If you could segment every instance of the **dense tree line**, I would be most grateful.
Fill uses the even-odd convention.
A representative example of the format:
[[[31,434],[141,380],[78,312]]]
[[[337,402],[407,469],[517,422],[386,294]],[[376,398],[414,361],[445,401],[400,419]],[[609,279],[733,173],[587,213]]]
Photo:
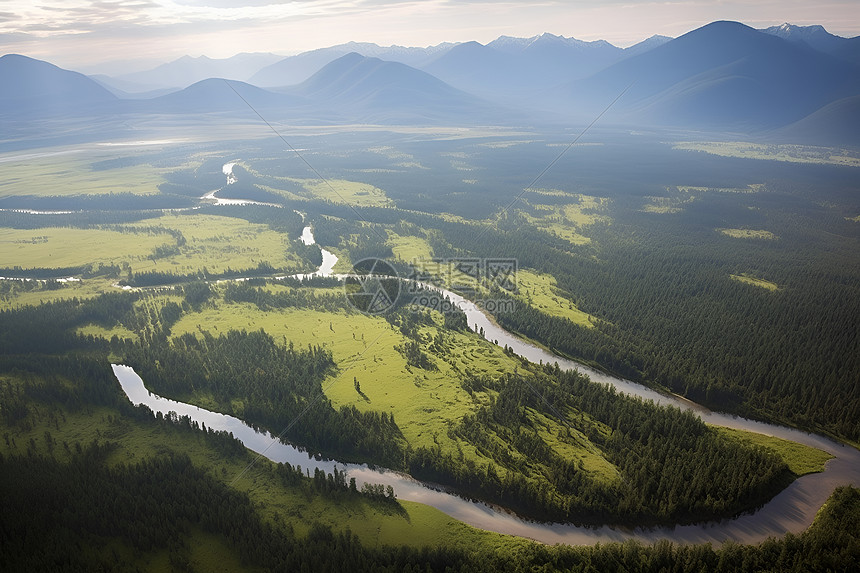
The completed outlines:
[[[112,341],[90,335],[81,335],[76,332],[76,328],[91,324],[96,324],[108,329],[121,325],[138,334],[146,341],[159,337],[165,337],[170,327],[190,305],[183,307],[172,301],[159,300],[153,304],[135,305],[138,301],[150,299],[153,295],[145,292],[111,292],[89,299],[74,298],[45,302],[37,306],[26,306],[14,309],[0,310],[0,345],[7,354],[52,354],[84,349],[108,351]]]
[[[603,320],[591,331],[534,313],[507,317],[507,325],[544,342],[559,351],[652,384],[662,385],[715,407],[822,429],[857,440],[860,402],[851,390],[851,374],[857,370],[858,339],[852,326],[858,320],[856,261],[857,226],[821,203],[825,194],[842,204],[852,200],[850,181],[826,168],[806,167],[796,181],[770,181],[767,192],[747,195],[708,193],[687,206],[682,216],[639,213],[643,193],[655,193],[661,186],[649,183],[628,190],[614,187],[604,171],[587,185],[610,190],[615,198],[612,226],[593,225],[588,232],[595,239],[591,246],[574,247],[512,215],[485,233],[472,226],[419,213],[387,208],[352,207],[323,202],[302,205],[318,224],[316,232],[325,244],[343,245],[361,255],[387,256],[379,234],[354,218],[397,227],[404,220],[427,232],[438,255],[516,256],[522,265],[553,273],[561,287],[580,307]],[[3,211],[0,218],[4,225],[30,228],[48,225],[85,225],[136,220],[152,214],[107,211],[38,216]],[[443,184],[436,192],[413,194],[404,176],[379,174],[377,183],[414,209],[448,211]],[[173,184],[194,187],[193,197],[224,184],[218,158],[212,158],[202,168],[169,176]],[[493,195],[510,186],[488,186],[458,196],[458,213],[483,217],[503,198]],[[713,229],[728,226],[768,226],[778,231],[779,241],[751,243],[724,238]],[[205,212],[253,217],[296,217],[290,226],[297,235],[301,219],[288,209],[210,207]],[[727,275],[748,270],[773,279],[785,288],[777,293],[767,293],[729,280]],[[570,197],[540,196],[541,203],[570,202]],[[506,167],[512,169],[530,157],[519,152]],[[810,187],[810,171],[822,185]],[[698,169],[683,167],[690,178]],[[746,177],[762,176],[745,168]],[[646,174],[649,181],[657,177],[653,169]]]
[[[840,490],[821,516],[829,529],[816,528],[800,537],[791,536],[756,547],[730,546],[718,552],[703,546],[677,547],[662,543],[650,548],[636,544],[612,545],[595,548],[534,548],[514,556],[450,549],[419,551],[398,548],[367,550],[354,538],[316,526],[309,537],[290,536],[272,528],[270,537],[245,534],[258,532],[259,517],[235,519],[233,513],[218,523],[231,522],[240,530],[207,529],[206,506],[219,505],[197,495],[187,496],[185,486],[172,487],[175,480],[192,479],[187,487],[203,493],[213,491],[223,506],[234,507],[220,484],[195,481],[202,472],[180,457],[159,459],[146,466],[124,466],[109,470],[98,461],[109,451],[105,445],[80,451],[88,463],[36,467],[33,457],[2,458],[3,504],[27,499],[26,508],[4,505],[2,519],[3,570],[59,568],[90,570],[95,566],[134,566],[101,555],[96,548],[117,537],[138,550],[169,548],[177,565],[184,562],[182,541],[191,525],[223,535],[249,563],[275,570],[285,567],[324,567],[331,564],[356,570],[404,570],[406,566],[443,571],[447,567],[494,570],[533,567],[597,570],[621,566],[631,570],[659,570],[670,566],[678,570],[737,570],[850,568],[858,562],[857,523],[860,499],[856,490]],[[605,399],[610,390],[546,369],[559,383],[538,386],[541,398],[516,380],[501,384],[483,380],[468,381],[474,390],[490,384],[500,393],[492,405],[481,411],[483,425],[497,431],[516,431],[511,444],[540,460],[547,452],[535,439],[522,408],[529,407],[554,416],[550,403],[557,412],[579,409],[613,430],[612,436],[601,443],[599,433],[588,436],[607,450],[626,475],[640,475],[634,486],[673,490],[664,478],[652,479],[637,464],[661,458],[657,435],[668,440],[676,457],[709,438],[700,434],[700,422],[679,412],[650,419],[641,404]],[[18,387],[4,386],[0,412],[4,424],[16,424],[27,417],[31,404],[49,402],[73,408],[89,403],[117,406],[124,416],[153,417],[145,408],[133,408],[119,391],[107,362],[75,353],[60,357],[4,355],[0,369],[24,380]],[[35,344],[39,325],[46,329],[53,319],[68,327],[93,318],[89,313],[101,311],[106,321],[129,312],[118,296],[137,301],[138,293],[118,293],[95,301],[69,301],[3,314],[2,327],[27,332],[26,322],[39,318],[19,348],[49,349],[51,339]],[[118,509],[101,500],[89,511],[57,514],[56,507],[77,507],[64,496],[88,500],[92,493],[79,493],[75,485],[62,490],[25,477],[35,472],[64,484],[85,483],[127,504]],[[158,509],[157,518],[178,524],[167,546],[145,527],[138,531],[134,526],[146,506]],[[351,495],[341,479],[317,476],[312,480],[314,491],[330,495]],[[499,471],[477,466],[468,479],[482,478],[481,487],[494,483],[493,474],[501,474],[505,459],[499,460]],[[737,460],[737,452],[716,449],[701,458]],[[191,420],[170,419],[175,427],[199,434]],[[178,494],[164,499],[156,488],[139,486],[142,479]],[[686,480],[693,465],[679,463],[671,467]],[[28,527],[42,527],[46,521],[49,535],[27,536]],[[573,472],[565,476],[558,467],[565,484],[580,491]],[[223,348],[216,345],[196,350],[207,355],[218,355]],[[69,348],[90,349],[85,339],[72,339]],[[576,429],[593,432],[595,427],[569,420]],[[224,435],[225,456],[236,442]],[[267,355],[257,349],[244,348],[249,356]],[[689,483],[696,487],[708,486],[695,476]],[[467,419],[457,431],[467,432],[471,421]],[[101,487],[101,480],[113,480],[115,487]],[[643,509],[631,506],[632,511],[654,511],[655,504]],[[362,427],[344,425],[355,434]],[[410,458],[413,463],[422,455],[415,451]],[[177,306],[166,314],[179,316]],[[39,504],[37,498],[45,499],[50,508]],[[135,514],[119,510],[134,506]],[[86,467],[86,477],[74,474]],[[105,523],[112,526],[105,538]]]
[[[127,278],[120,281],[119,284],[138,287],[145,287],[175,285],[202,280],[223,280],[253,276],[261,277],[270,276],[283,271],[283,269],[277,269],[267,262],[259,262],[256,267],[241,269],[233,269],[229,267],[220,272],[208,272],[205,267],[196,272],[189,274],[178,274],[162,271],[131,272]]]
[[[264,224],[276,231],[295,238],[301,235],[305,222],[300,214],[289,208],[278,208],[266,206],[254,205],[204,205],[193,212],[184,212],[188,217],[198,213],[238,218],[253,223]]]
[[[131,404],[121,393],[108,361],[80,354],[71,354],[62,356],[50,355],[16,355],[0,354],[0,373],[14,377],[19,383],[5,383],[0,386],[0,418],[7,426],[13,426],[26,420],[34,403],[58,404],[72,412],[89,405],[118,407],[130,416]]]
[[[344,296],[335,296],[317,295],[310,289],[295,288],[285,291],[272,292],[249,281],[242,281],[227,284],[224,288],[223,297],[225,301],[233,303],[249,303],[253,304],[263,311],[269,311],[290,308],[309,308],[334,312],[353,312],[354,308],[348,304]],[[303,285],[323,287],[342,286],[340,282],[335,279],[323,278],[315,278],[307,281],[300,281],[293,279],[288,279],[277,282],[296,287]]]
[[[308,210],[308,216],[316,222],[314,229],[314,238],[321,245],[348,249],[350,260],[354,263],[366,258],[393,259],[393,254],[390,246],[385,243],[387,235],[383,229],[371,227],[362,220],[356,220],[356,211],[361,215],[362,210],[354,211],[347,205],[327,204],[320,205],[316,202],[310,205],[302,206]],[[338,213],[338,218],[323,217],[323,215]],[[377,211],[386,211],[384,208]]]
[[[46,212],[55,211],[150,211],[155,210],[188,208],[194,205],[194,201],[189,198],[177,195],[157,194],[150,194],[144,195],[127,192],[84,195],[50,196],[12,196],[0,198],[0,209],[8,209],[42,211]]]
[[[32,353],[51,354],[92,345],[104,347],[103,343],[91,338],[81,337],[75,332],[75,328],[90,323],[94,323],[110,328],[124,321],[130,321],[135,314],[134,304],[140,295],[136,293],[123,293],[117,292],[104,294],[92,299],[81,300],[76,298],[47,302],[40,305],[0,311],[0,346],[5,354],[25,354]]]
[[[460,457],[443,455],[440,450],[420,449],[409,458],[412,474],[427,480],[454,485],[473,496],[487,499],[539,519],[592,523],[619,522],[632,524],[700,521],[736,513],[767,501],[791,479],[783,461],[765,450],[749,448],[726,439],[692,414],[615,393],[613,388],[592,383],[580,374],[544,367],[555,382],[512,376],[503,381],[472,379],[463,385],[473,392],[491,387],[499,391],[490,404],[465,417],[450,433],[470,443],[493,462],[483,465]],[[577,446],[576,436],[580,433],[602,450],[604,456],[621,471],[618,481],[606,483],[592,477],[578,461],[561,457],[541,433],[543,427],[527,412],[536,411],[558,422],[560,429],[555,440]]]
[[[495,501],[535,517],[594,522],[673,522],[729,514],[764,501],[784,483],[784,468],[767,456],[718,439],[713,433],[702,433],[703,424],[618,396],[562,372],[545,372],[528,382],[516,377],[502,383],[480,380],[463,381],[474,392],[488,387],[498,395],[493,403],[452,429],[454,436],[475,445],[493,464],[484,465],[425,450],[408,451],[395,421],[386,414],[360,412],[354,408],[333,409],[322,393],[321,381],[333,367],[330,353],[319,348],[297,349],[280,345],[263,332],[231,332],[215,337],[204,331],[201,338],[188,334],[169,341],[169,326],[182,315],[182,306],[172,302],[162,306],[134,308],[142,293],[116,293],[88,301],[69,300],[5,313],[9,349],[20,353],[80,349],[108,349],[108,343],[72,333],[77,325],[94,322],[110,326],[121,322],[144,334],[140,342],[113,341],[110,346],[138,371],[154,392],[187,401],[196,391],[214,397],[221,410],[277,433],[287,427],[286,439],[296,444],[343,459],[368,460],[395,468],[408,468],[417,477],[450,484],[474,496]],[[528,406],[564,425],[571,424],[599,446],[622,473],[621,486],[612,488],[596,482],[574,462],[560,458],[523,413]],[[414,368],[433,368],[428,352],[444,355],[446,344],[423,339],[418,328],[435,324],[429,312],[400,307],[386,317],[409,341],[401,348]],[[318,300],[301,289],[273,292],[242,282],[225,286],[226,300],[252,302],[265,309],[316,305]],[[206,302],[210,287],[203,282],[185,286],[186,309]],[[588,424],[566,419],[570,410],[581,412],[610,428],[611,440]],[[542,468],[539,475],[515,461],[497,440]],[[627,418],[648,429],[625,426],[606,412],[624,411]],[[551,408],[526,389],[536,384],[542,394],[553,395]],[[322,297],[336,307],[347,307],[342,297]],[[702,460],[712,458],[727,461],[715,466]],[[551,390],[569,385],[557,397]]]
[[[63,267],[50,267],[52,268],[38,267],[22,268],[19,266],[0,268],[0,276],[10,278],[26,278],[40,280],[44,280],[76,276],[84,273],[89,268],[89,264],[85,266]]]
[[[791,535],[754,546],[728,545],[716,550],[709,545],[678,546],[663,541],[649,547],[633,542],[585,547],[528,545],[511,552],[479,547],[469,549],[450,547],[415,549],[404,547],[368,548],[349,532],[337,533],[316,523],[304,537],[294,533],[291,527],[264,523],[246,495],[223,485],[182,455],[162,456],[133,465],[108,466],[103,461],[110,445],[96,444],[86,447],[66,465],[49,458],[28,456],[0,457],[0,564],[4,571],[54,570],[59,571],[136,570],[136,563],[118,552],[102,549],[113,539],[141,555],[168,549],[173,569],[188,569],[192,528],[220,536],[240,557],[244,565],[271,571],[338,570],[361,571],[604,571],[608,570],[649,571],[813,571],[854,570],[860,561],[860,491],[852,488],[838,488],[811,528],[799,536]]]
[[[127,211],[95,210],[87,211],[77,211],[70,213],[46,214],[37,214],[14,211],[0,211],[0,227],[20,229],[34,229],[52,227],[63,227],[86,228],[106,224],[123,224],[136,222],[153,217],[154,212],[149,210]]]

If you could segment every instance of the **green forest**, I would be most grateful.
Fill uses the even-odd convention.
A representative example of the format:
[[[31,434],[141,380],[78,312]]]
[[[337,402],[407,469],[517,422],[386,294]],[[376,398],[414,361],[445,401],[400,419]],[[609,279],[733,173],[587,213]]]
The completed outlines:
[[[232,142],[249,158],[234,167],[238,182],[225,186],[221,165],[234,159],[218,145],[157,151],[89,164],[90,173],[117,173],[132,166],[158,165],[163,176],[155,194],[73,194],[0,196],[0,351],[0,570],[21,570],[478,571],[848,571],[860,565],[860,490],[838,487],[808,530],[753,545],[602,543],[594,547],[552,546],[479,530],[373,482],[360,487],[348,475],[277,464],[251,452],[232,436],[199,426],[192,420],[132,406],[111,370],[111,363],[132,366],[151,393],[228,414],[320,457],[387,468],[538,522],[644,527],[710,523],[760,508],[804,473],[824,471],[829,454],[790,442],[737,437],[687,411],[632,397],[550,363],[534,364],[474,332],[462,311],[412,302],[406,281],[395,304],[383,314],[361,312],[337,277],[290,278],[319,268],[324,248],[338,256],[335,273],[349,272],[364,257],[384,258],[401,277],[423,276],[482,305],[498,325],[566,358],[721,411],[819,433],[854,447],[860,440],[860,338],[860,227],[853,167],[793,165],[691,154],[654,141],[636,147],[612,134],[549,171],[539,185],[527,188],[529,167],[551,158],[560,135],[511,144],[498,135],[448,140],[417,134],[369,133],[347,138],[306,134],[295,143],[315,148],[333,184],[328,187],[273,140]],[[433,260],[515,260],[520,273],[502,287],[487,276],[458,289],[455,276],[431,272]],[[215,205],[198,199],[215,188],[231,198],[281,205]],[[298,240],[309,225],[317,244]]]

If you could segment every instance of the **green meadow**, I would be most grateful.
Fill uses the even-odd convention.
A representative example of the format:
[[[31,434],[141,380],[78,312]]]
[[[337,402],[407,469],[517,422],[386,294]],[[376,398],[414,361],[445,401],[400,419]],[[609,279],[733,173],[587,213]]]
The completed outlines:
[[[141,195],[146,195],[159,193],[158,185],[164,182],[164,169],[156,168],[150,165],[142,164],[106,169],[93,169],[93,163],[103,157],[110,157],[108,153],[99,154],[94,157],[90,151],[77,153],[71,149],[66,155],[16,159],[9,158],[2,162],[4,175],[0,183],[0,197],[27,195],[43,196],[97,195],[104,194],[131,193]]]
[[[210,215],[167,214],[154,219],[148,219],[134,225],[140,228],[162,228],[180,232],[185,239],[185,244],[161,256],[148,258],[139,256],[131,265],[135,272],[155,271],[176,274],[192,274],[205,268],[209,273],[219,273],[228,270],[255,268],[261,263],[266,263],[277,269],[287,271],[303,269],[303,261],[290,250],[294,240],[262,224],[252,223],[239,218]]]
[[[174,242],[170,235],[146,232],[123,232],[105,229],[56,228],[22,229],[0,228],[0,258],[7,267],[18,266],[25,268],[56,268],[78,266],[93,264],[114,264],[143,260],[152,255],[156,248],[170,245]]]
[[[267,226],[232,217],[198,214],[167,214],[159,217],[113,228],[109,226],[85,229],[78,228],[0,229],[0,258],[7,267],[36,268],[60,268],[91,265],[121,265],[124,273],[131,271],[136,273],[154,271],[183,275],[194,274],[205,269],[208,273],[221,273],[229,269],[235,270],[253,268],[263,263],[285,272],[304,270],[306,264],[292,249],[294,239],[273,230]],[[176,236],[181,236],[185,241],[178,242]]]
[[[449,332],[444,333],[449,351],[445,357],[433,356],[436,371],[410,367],[396,348],[409,340],[382,318],[360,314],[333,313],[306,309],[290,309],[280,312],[264,312],[253,305],[217,303],[215,307],[184,315],[172,328],[173,336],[207,329],[214,334],[234,329],[256,330],[261,328],[279,341],[289,341],[298,345],[319,344],[331,350],[339,370],[325,381],[322,388],[336,407],[352,405],[360,409],[392,413],[407,441],[415,447],[440,444],[447,453],[457,452],[457,443],[446,435],[448,428],[488,398],[478,393],[473,397],[460,386],[463,374],[499,376],[514,369],[518,361],[504,354],[502,350],[472,334]],[[422,337],[431,338],[440,333],[440,326],[423,328]],[[363,397],[355,389],[355,380],[359,382]],[[204,397],[201,405],[212,406]]]
[[[572,296],[558,287],[555,278],[548,274],[525,269],[518,269],[517,274],[518,299],[546,314],[567,319],[575,324],[589,328],[593,327],[597,319],[577,307],[572,300]]]

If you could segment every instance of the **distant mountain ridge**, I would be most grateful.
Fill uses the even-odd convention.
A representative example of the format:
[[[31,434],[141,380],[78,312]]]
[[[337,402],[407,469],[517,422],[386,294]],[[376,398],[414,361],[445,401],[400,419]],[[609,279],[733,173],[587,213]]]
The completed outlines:
[[[769,129],[797,121],[825,105],[839,99],[860,93],[860,76],[856,67],[815,50],[804,44],[793,43],[736,22],[714,22],[647,52],[622,61],[584,80],[572,82],[552,95],[555,107],[576,107],[585,117],[596,114],[629,86],[628,90],[613,109],[611,117],[620,122],[636,122],[645,124],[730,130]]]
[[[784,23],[784,24],[767,28],[761,31],[795,43],[803,43],[819,51],[856,64],[860,64],[860,36],[852,38],[846,38],[829,33],[824,27],[819,25],[805,26],[800,26]]]
[[[548,47],[563,47],[568,49],[584,51],[604,49],[609,47],[616,48],[606,40],[585,41],[570,37],[559,36],[548,33],[526,38],[503,36],[490,42],[486,46],[506,53],[515,54],[521,53],[531,50],[539,50]]]
[[[384,47],[371,43],[351,42],[306,52],[280,60],[261,69],[249,79],[250,83],[264,87],[282,87],[296,85],[306,80],[327,64],[347,54],[356,53],[366,57],[375,57],[383,60],[399,62],[414,67],[419,67],[438,55],[447,51],[456,44],[445,43],[425,48],[394,46]]]
[[[0,113],[47,112],[89,112],[96,106],[102,106],[116,102],[118,98],[103,87],[86,76],[77,72],[65,70],[47,62],[16,54],[8,54],[0,57],[0,76],[3,80],[0,84]]]
[[[271,92],[243,82],[218,78],[209,78],[195,83],[185,89],[148,100],[129,103],[130,107],[134,103],[134,109],[159,113],[179,113],[244,112],[279,110],[302,104],[297,98]]]
[[[503,125],[570,125],[590,122],[618,98],[600,122],[625,127],[665,128],[725,133],[772,134],[800,139],[860,143],[860,130],[856,130],[860,89],[860,67],[844,57],[860,39],[839,38],[816,26],[779,26],[760,31],[736,22],[714,22],[674,39],[656,36],[623,50],[603,41],[589,42],[547,34],[526,38],[501,37],[485,45],[475,42],[416,48],[351,43],[285,58],[259,71],[269,73],[279,85],[287,73],[308,75],[301,83],[268,89],[246,82],[210,77],[173,93],[153,92],[132,97],[99,76],[99,81],[26,56],[12,55],[0,57],[0,114],[22,118],[15,124],[24,129],[29,118],[41,116],[91,118],[100,113],[117,119],[126,114],[187,114],[220,113],[250,118],[258,108],[267,117],[294,122]],[[187,58],[172,63],[197,65],[215,60]],[[352,52],[336,55],[352,46],[385,58]],[[387,58],[407,59],[414,66]]]
[[[620,59],[624,51],[606,42],[586,42],[549,34],[527,39],[503,37],[486,45],[475,42],[459,44],[427,65],[423,69],[459,89],[485,97],[504,100],[508,98],[521,98],[571,79],[585,77]]]
[[[264,87],[282,87],[297,84],[307,79],[325,65],[344,55],[354,52],[364,56],[402,63],[437,75],[446,82],[462,84],[455,86],[464,89],[474,86],[458,81],[457,73],[448,74],[439,72],[442,65],[434,63],[453,50],[470,50],[461,43],[444,43],[423,48],[395,46],[383,47],[376,44],[350,42],[348,43],[310,51],[286,58],[262,69],[249,79],[250,83]],[[590,42],[548,34],[527,38],[502,36],[487,44],[487,49],[516,58],[513,66],[520,68],[538,65],[542,68],[541,59],[564,57],[565,51],[570,54],[579,54],[582,59],[586,59],[588,54],[596,54],[598,59],[590,63],[578,62],[581,75],[597,69],[607,62],[606,54],[616,54],[621,57],[649,49],[671,39],[664,36],[655,36],[624,50],[616,47],[603,40]],[[510,63],[498,58],[499,64],[509,68]],[[551,67],[564,66],[558,63],[549,63]],[[470,45],[482,45],[475,42],[465,42]],[[535,70],[536,75],[542,70]]]
[[[187,55],[149,70],[129,74],[118,77],[115,84],[109,79],[104,79],[105,83],[127,92],[129,85],[139,85],[142,91],[166,88],[184,88],[205,79],[214,78],[223,78],[240,81],[246,81],[263,67],[281,59],[281,56],[269,53],[241,53],[229,58],[221,59],[213,59],[206,56],[192,57]]]
[[[826,53],[831,53],[848,39],[828,33],[822,25],[800,26],[785,23],[778,26],[774,26],[759,30],[761,31],[781,38],[793,42],[804,42],[813,48]]]
[[[585,41],[546,33],[532,38],[519,38],[503,36],[485,45],[475,42],[459,44],[422,68],[457,88],[481,96],[506,102],[521,100],[569,81],[584,78],[630,56],[646,52],[672,39],[664,36],[654,36],[626,49],[619,48],[603,40]]]
[[[276,120],[288,117],[293,121],[301,120],[383,123],[470,123],[481,117],[490,119],[493,106],[471,95],[455,89],[429,74],[403,64],[363,56],[353,52],[330,62],[303,83],[276,91],[271,91],[243,82],[214,78],[200,81],[182,90],[149,100],[125,102],[130,111],[155,113],[229,113],[232,117],[261,115]]]

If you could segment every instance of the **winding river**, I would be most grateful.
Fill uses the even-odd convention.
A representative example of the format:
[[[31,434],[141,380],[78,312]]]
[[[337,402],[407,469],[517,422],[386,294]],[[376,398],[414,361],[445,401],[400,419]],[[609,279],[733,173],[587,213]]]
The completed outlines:
[[[186,415],[212,429],[229,431],[247,447],[274,461],[299,465],[304,469],[319,468],[330,473],[335,467],[345,471],[359,483],[378,483],[394,486],[398,498],[430,505],[463,522],[482,529],[533,539],[548,544],[558,543],[584,545],[634,539],[647,543],[665,539],[678,543],[711,543],[717,546],[728,541],[743,543],[758,543],[772,536],[781,536],[788,532],[799,533],[809,527],[819,509],[837,486],[849,484],[860,487],[860,451],[821,436],[789,428],[711,411],[682,397],[660,393],[639,384],[611,376],[557,356],[508,332],[497,325],[474,303],[450,291],[425,285],[450,300],[465,312],[471,328],[498,345],[510,347],[514,352],[534,362],[558,363],[561,368],[579,370],[597,382],[610,384],[620,392],[693,411],[707,423],[780,437],[824,450],[835,457],[827,463],[826,471],[801,477],[759,509],[731,519],[683,526],[650,528],[586,527],[557,523],[540,523],[524,519],[483,503],[469,501],[454,494],[431,487],[397,472],[373,469],[366,466],[313,458],[301,450],[282,442],[267,432],[258,432],[238,419],[158,396],[148,392],[139,376],[129,366],[113,365],[114,372],[127,396],[135,404],[145,404],[156,412]],[[323,263],[317,272],[297,277],[330,276],[338,257],[322,248]],[[306,244],[314,244],[311,226],[306,226],[300,239]]]

